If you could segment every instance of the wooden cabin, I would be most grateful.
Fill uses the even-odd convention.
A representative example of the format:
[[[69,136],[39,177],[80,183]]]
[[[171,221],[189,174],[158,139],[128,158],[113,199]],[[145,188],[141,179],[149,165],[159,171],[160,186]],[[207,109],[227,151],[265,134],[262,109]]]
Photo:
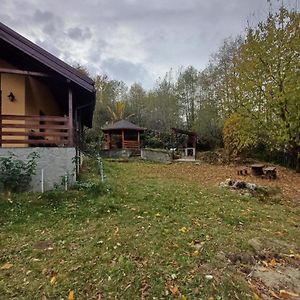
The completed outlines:
[[[34,190],[40,190],[39,185],[42,181],[42,190],[50,189],[63,177],[69,176],[71,183],[75,179],[73,159],[79,157],[79,140],[84,126],[91,127],[95,101],[94,81],[88,77],[22,36],[0,22],[0,158],[12,153],[25,160],[27,155],[35,150],[40,156],[37,167],[36,176],[32,185]],[[75,165],[78,173],[79,163]]]
[[[9,28],[0,22],[0,87],[1,91],[0,102],[0,147],[46,147],[50,146],[71,147],[75,145],[83,126],[91,127],[93,112],[95,104],[95,96],[94,83],[91,79]]]

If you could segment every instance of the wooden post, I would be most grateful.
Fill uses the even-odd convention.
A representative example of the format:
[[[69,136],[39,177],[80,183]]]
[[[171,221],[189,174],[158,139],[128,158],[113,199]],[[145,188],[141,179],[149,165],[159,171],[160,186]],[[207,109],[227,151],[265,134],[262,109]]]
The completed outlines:
[[[124,130],[122,130],[122,149],[126,148],[124,146],[124,138],[125,140]]]
[[[138,130],[138,148],[140,148],[140,132]]]
[[[73,145],[73,133],[74,135],[73,128],[73,97],[71,85],[69,82],[68,93],[68,105],[69,111],[68,115],[69,119],[68,121],[69,133],[69,146],[72,147]]]
[[[108,145],[107,143],[108,149],[111,149],[111,133],[108,133],[108,143],[107,141]]]
[[[1,72],[0,74],[0,147],[2,147],[2,93],[1,78]]]

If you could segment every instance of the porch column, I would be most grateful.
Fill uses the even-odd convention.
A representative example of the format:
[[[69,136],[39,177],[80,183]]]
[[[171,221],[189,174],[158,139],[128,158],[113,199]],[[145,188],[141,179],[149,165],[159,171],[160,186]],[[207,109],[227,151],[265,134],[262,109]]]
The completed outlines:
[[[140,148],[140,132],[138,130],[138,148]]]
[[[1,76],[1,72],[0,74],[0,149],[2,146],[2,91]]]
[[[69,133],[69,146],[72,147],[73,145],[73,136],[74,132],[73,127],[73,97],[71,85],[69,82],[68,91],[68,106],[69,110],[68,115],[69,119],[68,123]]]
[[[1,82],[1,73],[0,75],[0,149],[2,146],[2,97]]]

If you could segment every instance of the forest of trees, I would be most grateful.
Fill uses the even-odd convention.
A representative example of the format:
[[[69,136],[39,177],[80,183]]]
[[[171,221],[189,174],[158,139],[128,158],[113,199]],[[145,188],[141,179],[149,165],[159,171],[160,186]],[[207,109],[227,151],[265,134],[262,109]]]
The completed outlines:
[[[299,25],[300,15],[298,11],[281,7],[277,12],[269,13],[268,18],[253,28],[248,28],[245,36],[226,39],[216,53],[214,53],[205,69],[199,70],[192,66],[171,69],[164,77],[158,79],[154,88],[147,92],[140,83],[135,83],[128,88],[124,82],[111,79],[104,75],[98,75],[95,79],[95,86],[97,94],[93,128],[87,132],[87,142],[100,145],[101,140],[101,127],[108,122],[124,118],[150,130],[145,138],[156,142],[163,147],[169,146],[163,137],[168,135],[173,126],[197,132],[199,137],[198,145],[200,149],[213,149],[224,146],[229,155],[234,156],[243,152],[263,154],[267,157],[291,157],[290,163],[300,172],[300,34]]]

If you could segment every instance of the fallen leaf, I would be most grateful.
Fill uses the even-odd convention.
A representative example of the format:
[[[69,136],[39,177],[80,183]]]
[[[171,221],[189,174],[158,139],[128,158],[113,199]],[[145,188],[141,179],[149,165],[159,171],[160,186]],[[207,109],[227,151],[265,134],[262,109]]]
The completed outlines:
[[[181,298],[181,300],[187,300],[186,296],[182,295]]]
[[[280,290],[280,298],[283,299],[291,299],[299,297],[299,294],[298,294],[284,290]]]
[[[68,300],[75,300],[75,295],[73,290],[70,290],[68,297]]]
[[[192,256],[194,257],[199,255],[199,251],[197,250],[196,250],[192,252]]]
[[[185,233],[189,230],[185,227],[183,227],[178,230],[182,233]]]
[[[57,283],[57,280],[56,276],[53,276],[50,281],[50,284],[53,285]]]
[[[176,287],[170,287],[170,292],[171,292],[173,296],[175,296],[179,294],[179,290],[178,286],[174,286]]]
[[[255,293],[253,293],[254,299],[257,300],[261,300],[261,298]]]
[[[9,263],[5,263],[1,268],[1,270],[7,270],[13,267],[13,264]]]
[[[270,261],[269,265],[272,267],[275,267],[277,264],[276,259],[274,258]]]

